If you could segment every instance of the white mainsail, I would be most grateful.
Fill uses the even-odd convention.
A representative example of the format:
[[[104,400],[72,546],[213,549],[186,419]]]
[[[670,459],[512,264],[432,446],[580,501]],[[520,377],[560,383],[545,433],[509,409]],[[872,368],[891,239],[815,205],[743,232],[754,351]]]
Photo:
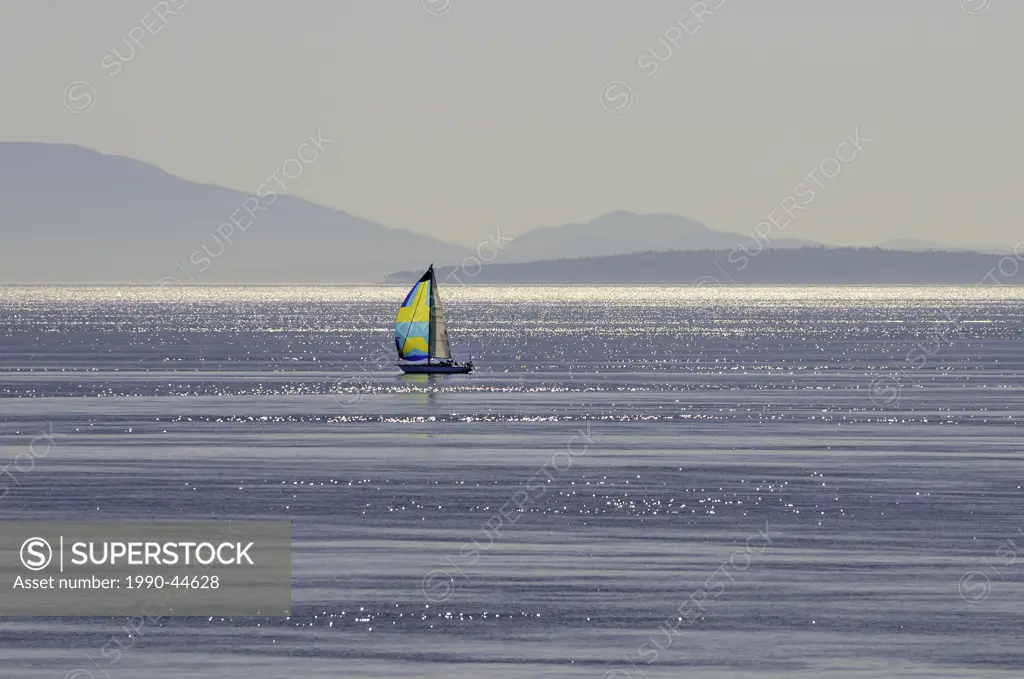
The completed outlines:
[[[431,297],[430,302],[431,308],[430,325],[429,358],[450,359],[451,355],[443,309],[436,280],[431,269],[431,280],[430,289]]]

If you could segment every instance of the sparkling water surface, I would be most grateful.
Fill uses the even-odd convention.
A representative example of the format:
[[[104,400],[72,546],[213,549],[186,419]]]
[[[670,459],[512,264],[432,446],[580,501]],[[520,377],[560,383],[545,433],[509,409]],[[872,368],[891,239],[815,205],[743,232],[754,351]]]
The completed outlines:
[[[128,636],[125,618],[0,618],[0,676],[20,679],[430,677],[1020,677],[1024,664],[1024,495],[1020,445],[1024,408],[1024,289],[999,288],[452,287],[442,288],[454,352],[479,366],[470,376],[402,376],[394,366],[392,321],[405,287],[0,287],[0,466],[9,464],[0,509],[2,519],[285,519],[293,521],[293,615],[289,618],[172,618]],[[29,441],[44,430],[57,435],[50,453],[26,463]],[[122,650],[116,661],[100,652],[113,638]]]

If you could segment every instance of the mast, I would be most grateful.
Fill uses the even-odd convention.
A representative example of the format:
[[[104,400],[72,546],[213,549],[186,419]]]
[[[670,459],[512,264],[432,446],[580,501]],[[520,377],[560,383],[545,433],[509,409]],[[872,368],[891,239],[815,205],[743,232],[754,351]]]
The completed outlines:
[[[428,341],[428,363],[434,358],[436,339],[436,319],[434,309],[434,304],[436,292],[436,280],[434,275],[433,264],[431,264],[428,269],[430,290],[429,299],[429,307],[430,311],[429,318]]]

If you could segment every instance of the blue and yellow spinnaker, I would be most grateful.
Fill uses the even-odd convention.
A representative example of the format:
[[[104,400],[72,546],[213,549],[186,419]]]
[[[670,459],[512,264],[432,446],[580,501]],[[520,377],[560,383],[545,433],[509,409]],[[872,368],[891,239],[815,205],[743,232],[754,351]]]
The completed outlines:
[[[408,361],[426,361],[430,356],[430,332],[431,310],[430,306],[432,278],[432,271],[428,271],[412,288],[397,313],[395,321],[395,340],[399,358]]]

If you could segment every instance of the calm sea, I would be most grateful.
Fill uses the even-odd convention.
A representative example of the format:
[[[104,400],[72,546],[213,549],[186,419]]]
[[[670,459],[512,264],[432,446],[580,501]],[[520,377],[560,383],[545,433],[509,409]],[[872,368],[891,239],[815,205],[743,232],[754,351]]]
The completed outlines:
[[[0,619],[0,677],[15,679],[519,678],[1020,677],[1024,663],[1024,480],[1020,441],[1024,423],[1024,290],[1012,288],[882,288],[452,287],[442,290],[457,358],[473,358],[479,369],[473,376],[404,377],[393,367],[391,324],[404,287],[258,288],[0,287],[0,464],[7,467],[0,519],[285,519],[294,522],[292,618],[175,618],[128,633],[125,618]],[[45,430],[55,437],[48,454],[26,457],[31,439]],[[116,661],[100,651],[114,639],[122,651]]]

